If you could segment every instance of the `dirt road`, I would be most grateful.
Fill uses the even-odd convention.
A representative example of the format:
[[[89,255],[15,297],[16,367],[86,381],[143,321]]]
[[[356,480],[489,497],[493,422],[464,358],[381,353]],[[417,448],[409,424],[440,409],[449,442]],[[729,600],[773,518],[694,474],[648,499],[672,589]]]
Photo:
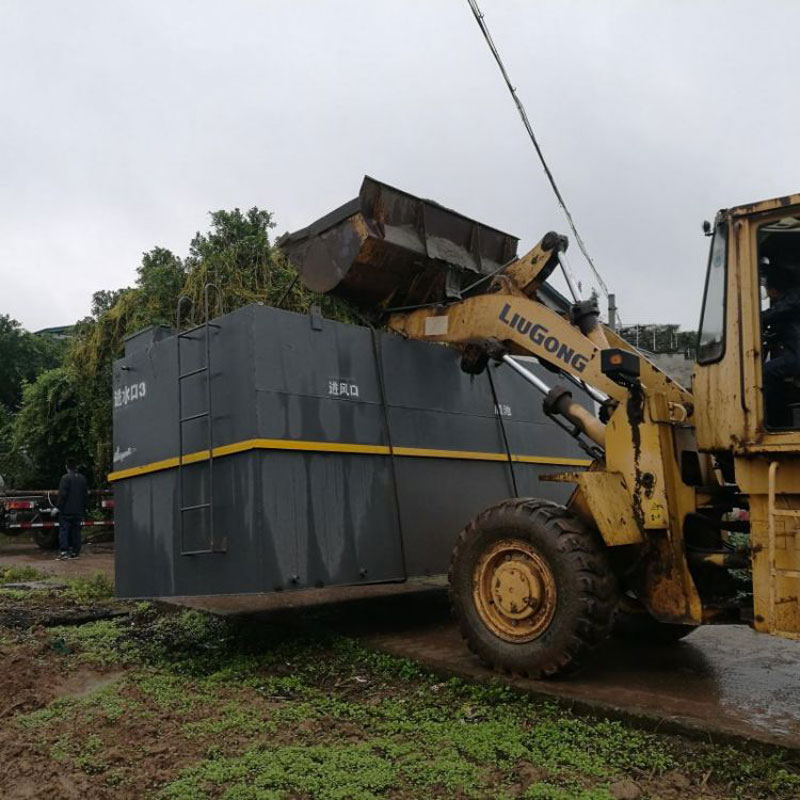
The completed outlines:
[[[100,572],[113,579],[114,565],[114,553],[113,542],[88,542],[84,544],[81,555],[78,559],[56,560],[56,551],[41,550],[27,537],[9,537],[0,535],[0,563],[4,565],[19,566],[29,566],[51,575],[68,578],[75,577],[88,577]]]

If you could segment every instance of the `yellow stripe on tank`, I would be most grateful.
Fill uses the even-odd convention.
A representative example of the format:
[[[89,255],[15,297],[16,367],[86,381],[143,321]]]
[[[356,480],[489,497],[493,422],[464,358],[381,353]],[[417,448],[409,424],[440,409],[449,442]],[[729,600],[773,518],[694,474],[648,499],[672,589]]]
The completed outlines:
[[[449,450],[395,446],[333,442],[323,442],[283,439],[258,439],[245,440],[213,448],[213,458],[259,449],[331,453],[365,454],[464,460],[492,461],[499,462],[508,460],[507,454],[481,451]],[[144,465],[115,471],[107,475],[110,482],[179,467],[178,456]],[[553,456],[539,456],[511,454],[512,462],[559,466],[588,467],[591,462],[587,459]],[[209,459],[209,450],[203,450],[184,455],[181,464],[200,463]]]

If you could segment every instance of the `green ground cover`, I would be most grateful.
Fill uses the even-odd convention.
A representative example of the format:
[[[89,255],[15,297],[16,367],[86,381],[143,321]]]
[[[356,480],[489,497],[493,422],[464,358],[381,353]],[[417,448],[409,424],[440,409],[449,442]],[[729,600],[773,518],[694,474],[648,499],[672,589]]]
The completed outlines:
[[[641,798],[800,798],[800,772],[787,753],[708,744],[669,735],[643,731],[619,722],[580,716],[516,692],[503,684],[479,684],[437,677],[411,662],[375,652],[350,639],[332,634],[322,621],[293,624],[232,622],[194,611],[168,613],[144,603],[125,618],[5,635],[3,647],[38,648],[39,657],[53,659],[64,674],[90,670],[98,676],[90,689],[53,699],[6,722],[4,732],[27,752],[49,758],[61,773],[77,775],[103,797],[152,797],[160,800],[318,798],[526,798],[530,800],[611,800],[637,792]]]

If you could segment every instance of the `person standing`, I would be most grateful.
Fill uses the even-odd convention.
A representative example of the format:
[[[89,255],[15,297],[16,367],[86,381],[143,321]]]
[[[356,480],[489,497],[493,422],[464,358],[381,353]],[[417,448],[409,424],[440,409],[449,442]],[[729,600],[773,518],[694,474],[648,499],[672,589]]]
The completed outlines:
[[[58,493],[57,507],[59,512],[59,559],[79,557],[82,542],[81,537],[81,526],[86,511],[88,492],[88,487],[86,479],[77,469],[75,458],[67,458],[66,463],[67,473],[61,478]]]

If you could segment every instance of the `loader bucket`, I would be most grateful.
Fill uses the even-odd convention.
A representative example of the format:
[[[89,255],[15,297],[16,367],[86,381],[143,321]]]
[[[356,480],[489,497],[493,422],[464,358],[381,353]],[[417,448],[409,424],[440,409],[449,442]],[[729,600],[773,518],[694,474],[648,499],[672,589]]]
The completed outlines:
[[[429,201],[418,198],[365,176],[358,197],[301,230],[284,235],[277,243],[300,272],[303,283],[312,291],[337,295],[366,310],[376,310],[437,302],[460,297],[461,291],[484,275],[488,275],[515,257],[518,239]]]

